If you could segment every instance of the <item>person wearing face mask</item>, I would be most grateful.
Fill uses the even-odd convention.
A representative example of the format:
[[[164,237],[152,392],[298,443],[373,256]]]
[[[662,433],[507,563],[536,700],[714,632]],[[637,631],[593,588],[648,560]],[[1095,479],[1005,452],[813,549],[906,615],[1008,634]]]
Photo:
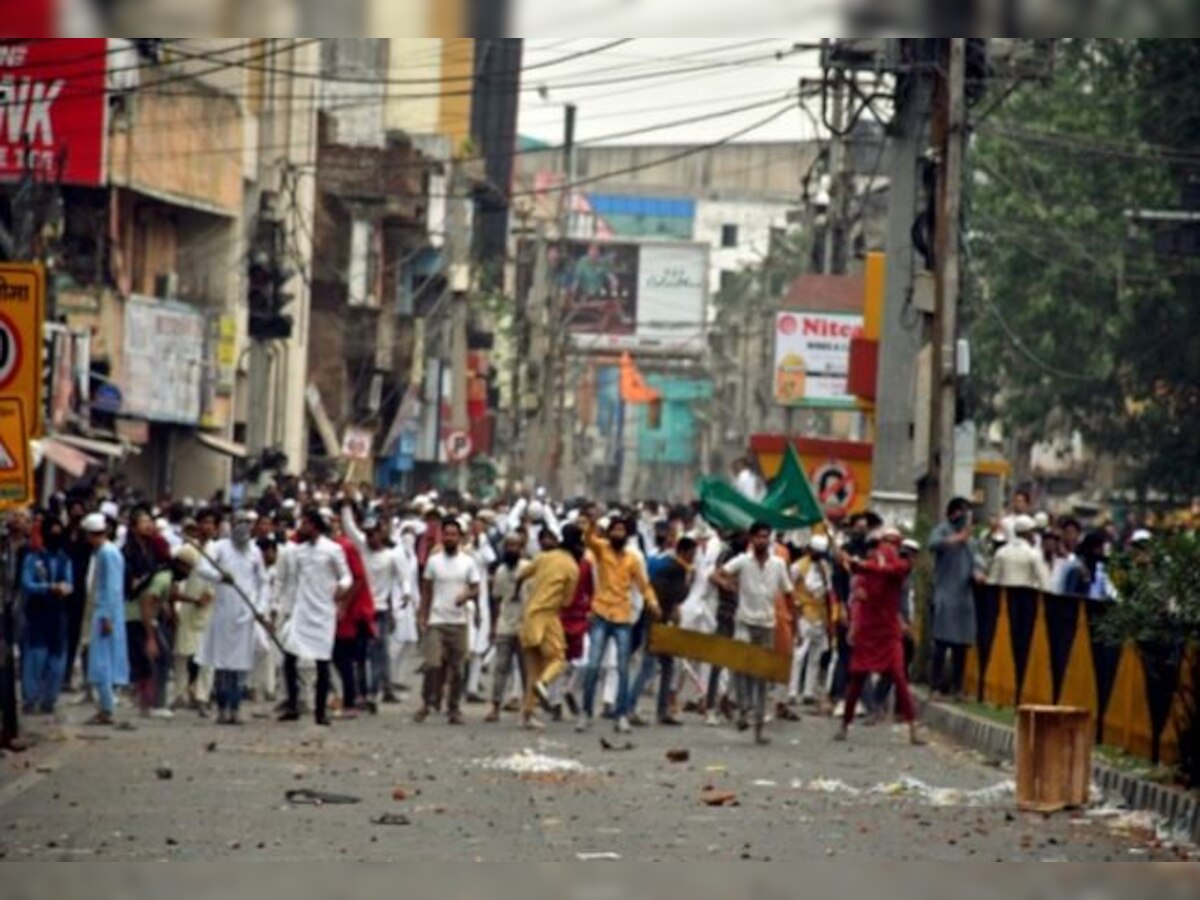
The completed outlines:
[[[1108,536],[1102,531],[1094,531],[1087,534],[1078,545],[1074,558],[1066,570],[1063,579],[1064,594],[1068,596],[1084,597],[1094,600],[1112,601],[1117,599],[1117,594],[1106,572],[1106,565],[1109,553]]]
[[[586,546],[594,557],[597,588],[592,603],[592,617],[588,640],[589,652],[585,679],[583,716],[577,722],[577,730],[583,732],[591,727],[594,714],[595,696],[606,647],[610,640],[616,645],[618,687],[615,707],[618,713],[615,729],[618,733],[627,734],[632,730],[627,717],[629,694],[629,663],[632,646],[632,629],[635,620],[633,594],[636,589],[644,600],[653,622],[661,619],[657,597],[649,581],[643,560],[629,545],[631,537],[636,531],[636,521],[618,518],[611,522],[606,536],[602,536],[587,516],[580,516]]]
[[[935,558],[935,574],[933,600],[933,635],[935,643],[932,671],[932,684],[936,696],[943,698],[962,698],[967,650],[976,640],[976,619],[973,584],[982,577],[982,565],[978,549],[971,535],[971,510],[969,502],[962,498],[956,498],[948,504],[947,519],[933,530],[930,537],[930,548]],[[944,671],[947,654],[952,659],[949,675]]]
[[[53,715],[64,678],[68,652],[68,628],[67,603],[74,590],[74,576],[72,562],[65,549],[64,527],[59,520],[47,518],[43,526],[41,547],[31,549],[22,564],[21,583],[25,599],[25,634],[22,679],[24,714],[29,715],[36,713]]]
[[[519,668],[523,685],[525,681],[524,664],[519,637],[526,593],[521,588],[519,577],[526,566],[522,557],[522,539],[519,533],[511,533],[503,542],[500,562],[492,578],[491,602],[492,642],[495,649],[492,700],[492,709],[485,721],[491,723],[499,722],[502,707],[515,664]]]
[[[202,570],[210,580],[218,584],[212,621],[197,653],[197,663],[214,670],[214,690],[218,713],[217,725],[240,725],[239,712],[244,680],[254,666],[256,645],[255,612],[268,608],[267,576],[261,552],[253,541],[253,524],[249,513],[241,512],[235,515],[230,537],[215,542],[210,553],[211,561],[201,560]]]

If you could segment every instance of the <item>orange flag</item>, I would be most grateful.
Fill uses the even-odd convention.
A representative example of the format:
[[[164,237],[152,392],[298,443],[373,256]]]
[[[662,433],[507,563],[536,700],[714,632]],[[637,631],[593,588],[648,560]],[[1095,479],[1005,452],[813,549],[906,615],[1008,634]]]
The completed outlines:
[[[629,353],[623,353],[621,360],[620,387],[622,400],[627,403],[638,404],[647,404],[657,402],[662,398],[659,391],[648,386]]]

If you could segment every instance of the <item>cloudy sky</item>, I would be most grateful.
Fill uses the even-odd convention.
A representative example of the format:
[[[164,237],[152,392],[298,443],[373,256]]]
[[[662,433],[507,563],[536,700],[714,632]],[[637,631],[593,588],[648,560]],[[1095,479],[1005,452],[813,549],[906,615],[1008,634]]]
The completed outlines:
[[[733,31],[725,38],[640,38],[612,47],[617,38],[526,38],[525,84],[535,89],[522,92],[520,133],[556,144],[561,140],[564,103],[578,105],[577,139],[584,142],[639,143],[685,143],[714,141],[750,127],[791,106],[781,117],[744,135],[740,140],[798,140],[813,135],[813,122],[800,108],[795,96],[801,79],[818,77],[817,52],[794,47],[820,40],[819,30],[776,31],[783,37],[757,38]],[[679,5],[704,7],[709,0],[687,0]],[[819,116],[819,107],[810,99],[809,108]],[[639,33],[613,29],[609,34]],[[585,6],[602,0],[585,0]]]

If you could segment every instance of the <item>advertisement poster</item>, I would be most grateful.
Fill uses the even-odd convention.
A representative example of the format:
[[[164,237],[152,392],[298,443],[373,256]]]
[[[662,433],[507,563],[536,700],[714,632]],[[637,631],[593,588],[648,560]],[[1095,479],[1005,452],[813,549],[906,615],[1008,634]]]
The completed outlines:
[[[697,352],[703,351],[707,297],[708,258],[706,245],[687,242],[628,242],[571,240],[550,245],[547,250],[551,289],[561,292],[565,324],[573,336],[573,344],[582,350],[611,351],[652,349]],[[533,241],[522,243],[518,276],[518,290],[525,299],[532,296],[537,247]]]
[[[777,403],[784,406],[801,407],[857,408],[857,401],[848,391],[850,341],[862,332],[863,320],[859,315],[795,311],[778,313],[776,324],[774,383],[774,396]]]
[[[125,302],[124,397],[123,413],[153,421],[197,425],[201,414],[201,399],[205,370],[205,340],[209,325],[203,313],[178,304],[144,298],[132,297]]]
[[[105,96],[108,44],[102,39],[20,40],[0,44],[0,182],[20,180],[27,164],[38,177],[57,179],[60,167],[64,184],[98,186],[104,183],[104,171],[107,101]]]

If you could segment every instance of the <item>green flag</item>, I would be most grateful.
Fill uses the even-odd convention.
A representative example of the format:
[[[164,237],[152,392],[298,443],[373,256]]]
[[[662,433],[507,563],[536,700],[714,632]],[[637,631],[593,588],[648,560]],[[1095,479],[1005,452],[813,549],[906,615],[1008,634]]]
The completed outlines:
[[[785,513],[791,516],[805,519],[810,525],[824,521],[824,513],[803,467],[802,461],[794,445],[789,442],[780,471],[763,501],[763,506]]]
[[[777,531],[791,531],[807,528],[824,521],[823,512],[815,496],[794,446],[789,445],[781,470],[761,504],[747,498],[721,478],[702,478],[697,486],[704,517],[712,526],[723,529],[744,529],[756,522],[764,522]]]

